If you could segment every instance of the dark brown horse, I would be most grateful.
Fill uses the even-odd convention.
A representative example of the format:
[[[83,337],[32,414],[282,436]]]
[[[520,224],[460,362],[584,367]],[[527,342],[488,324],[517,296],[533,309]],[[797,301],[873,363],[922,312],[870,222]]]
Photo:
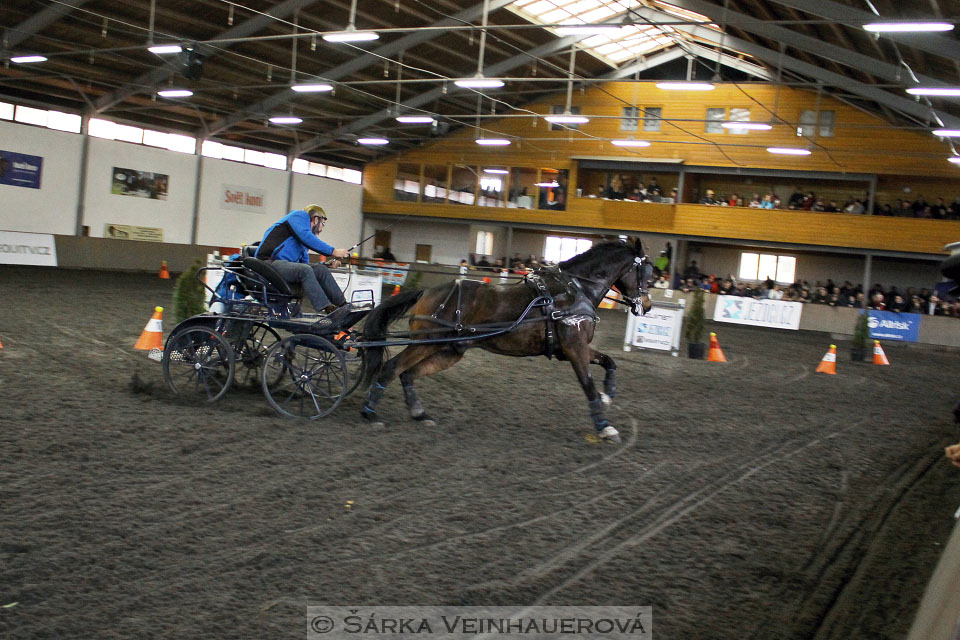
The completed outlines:
[[[620,442],[619,433],[604,416],[604,406],[616,393],[615,374],[616,366],[612,358],[590,347],[597,317],[595,309],[612,286],[616,286],[635,314],[646,313],[651,305],[645,284],[651,270],[643,252],[639,239],[634,243],[604,242],[552,269],[541,269],[522,283],[495,285],[463,280],[429,289],[406,292],[387,299],[367,316],[363,336],[364,342],[384,342],[389,324],[412,308],[410,338],[419,343],[409,345],[395,357],[383,364],[383,347],[367,347],[365,379],[370,384],[362,414],[365,420],[379,424],[376,408],[387,385],[399,375],[406,404],[413,419],[433,423],[425,412],[414,389],[414,380],[448,368],[460,360],[467,349],[478,347],[497,354],[516,356],[544,355],[570,361],[587,398],[595,429],[604,440]],[[588,365],[597,363],[605,369],[604,393],[597,392]]]

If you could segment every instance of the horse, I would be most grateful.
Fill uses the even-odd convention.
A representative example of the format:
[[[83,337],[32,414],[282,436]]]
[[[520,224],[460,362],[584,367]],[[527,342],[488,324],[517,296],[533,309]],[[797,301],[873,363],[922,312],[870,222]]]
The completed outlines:
[[[605,406],[616,394],[616,364],[611,357],[590,347],[597,319],[596,308],[614,285],[635,315],[645,314],[652,306],[646,286],[653,270],[643,250],[641,241],[603,242],[553,268],[543,267],[518,283],[496,285],[461,279],[429,289],[401,292],[378,305],[367,315],[361,339],[374,345],[364,349],[364,383],[369,385],[361,415],[366,422],[383,426],[376,409],[388,384],[399,375],[407,408],[412,418],[432,427],[437,422],[426,413],[413,386],[416,378],[431,375],[455,365],[469,348],[480,348],[496,354],[519,357],[545,355],[570,362],[585,394],[595,430],[603,441],[621,443],[619,433],[605,416]],[[384,348],[389,324],[411,310],[409,345],[384,364]],[[588,365],[599,364],[605,371],[603,394],[596,389]]]

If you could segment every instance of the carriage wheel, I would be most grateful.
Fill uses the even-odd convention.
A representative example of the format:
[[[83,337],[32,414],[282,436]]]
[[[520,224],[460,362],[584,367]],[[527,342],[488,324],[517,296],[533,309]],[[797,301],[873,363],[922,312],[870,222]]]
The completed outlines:
[[[348,374],[348,387],[345,395],[349,396],[357,389],[361,382],[365,368],[367,356],[368,352],[362,348],[355,347],[352,349],[344,351],[344,355],[346,367]],[[389,348],[384,348],[383,358],[383,362],[387,361],[391,358]]]
[[[274,344],[280,341],[281,337],[274,329],[263,323],[252,323],[249,330],[243,338],[233,342],[236,361],[234,383],[241,388],[250,389],[256,389],[261,383],[261,374],[267,353]],[[279,375],[270,382],[274,385],[279,379]]]
[[[164,379],[174,394],[213,403],[227,392],[234,375],[235,365],[233,349],[220,334],[208,328],[193,325],[170,336],[163,354],[162,362]]]
[[[268,402],[276,411],[285,416],[315,419],[329,415],[340,403],[346,394],[348,376],[343,353],[326,339],[314,335],[300,334],[288,337],[273,345],[268,352],[261,376],[262,386]]]

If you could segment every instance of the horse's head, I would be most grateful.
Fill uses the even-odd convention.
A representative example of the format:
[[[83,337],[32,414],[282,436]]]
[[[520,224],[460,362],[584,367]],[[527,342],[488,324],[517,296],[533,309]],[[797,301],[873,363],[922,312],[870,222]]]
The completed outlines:
[[[636,316],[644,315],[653,307],[648,293],[647,284],[652,277],[652,266],[647,258],[643,248],[641,240],[637,238],[633,246],[633,259],[625,266],[623,271],[613,284],[620,291],[623,298],[631,303],[631,312]]]

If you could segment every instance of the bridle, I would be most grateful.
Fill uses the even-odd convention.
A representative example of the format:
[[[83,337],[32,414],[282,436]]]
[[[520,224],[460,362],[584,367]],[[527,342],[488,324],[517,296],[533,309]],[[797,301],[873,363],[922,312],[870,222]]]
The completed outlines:
[[[636,271],[637,291],[636,297],[632,297],[621,291],[620,298],[615,298],[608,295],[604,294],[603,299],[607,299],[630,307],[632,313],[636,316],[644,316],[646,312],[643,307],[643,297],[649,298],[648,288],[646,284],[645,270],[651,266],[646,256],[635,256],[633,262],[633,267]],[[606,283],[584,276],[566,273],[571,277],[576,279],[594,283],[606,287]],[[619,279],[624,275],[622,274],[616,278]]]

